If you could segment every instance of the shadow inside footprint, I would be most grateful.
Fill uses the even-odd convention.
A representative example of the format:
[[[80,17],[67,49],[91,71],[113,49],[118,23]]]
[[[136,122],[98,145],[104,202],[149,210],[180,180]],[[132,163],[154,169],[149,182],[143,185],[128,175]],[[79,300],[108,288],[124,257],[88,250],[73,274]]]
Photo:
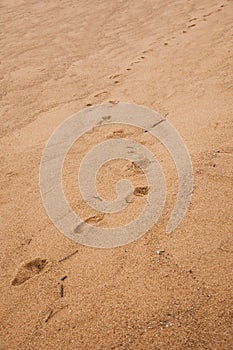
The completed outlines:
[[[143,186],[145,187],[136,187],[134,191],[134,195],[137,196],[142,196],[147,195],[149,190],[148,186]]]

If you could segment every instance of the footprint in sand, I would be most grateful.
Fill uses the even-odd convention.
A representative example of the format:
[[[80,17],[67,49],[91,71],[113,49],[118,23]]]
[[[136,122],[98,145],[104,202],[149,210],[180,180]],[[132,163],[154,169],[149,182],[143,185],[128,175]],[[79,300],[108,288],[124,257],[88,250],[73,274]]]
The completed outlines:
[[[79,234],[84,232],[85,224],[85,223],[90,224],[97,224],[103,220],[105,216],[105,214],[103,213],[99,214],[98,214],[90,217],[84,220],[85,221],[81,223],[75,228],[74,232],[76,233],[80,233]]]
[[[189,22],[192,22],[197,20],[197,18],[195,17],[191,19],[190,18]]]
[[[195,23],[190,25],[189,24],[188,28],[195,27],[197,25]]]
[[[32,260],[29,262],[25,263],[21,266],[19,268],[14,279],[13,280],[11,284],[14,286],[17,286],[22,284],[28,280],[29,279],[37,275],[43,271],[48,262],[46,259],[37,258],[33,260]]]
[[[123,74],[115,74],[113,75],[112,75],[108,78],[110,79],[114,79],[121,76]]]
[[[99,97],[108,93],[108,91],[102,91],[94,95],[95,99],[97,97]]]
[[[137,187],[133,190],[135,191],[133,192],[135,196],[142,196],[147,195],[149,190],[148,186],[143,186],[145,187]]]

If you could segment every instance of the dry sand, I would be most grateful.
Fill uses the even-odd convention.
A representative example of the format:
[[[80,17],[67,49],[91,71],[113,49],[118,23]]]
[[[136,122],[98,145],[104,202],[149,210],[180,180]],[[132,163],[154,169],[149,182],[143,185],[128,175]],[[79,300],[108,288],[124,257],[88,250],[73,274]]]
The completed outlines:
[[[194,349],[229,350],[233,348],[233,311],[232,208],[233,176],[232,167],[233,147],[232,143],[233,85],[233,2],[228,0],[152,1],[67,0],[61,1],[29,1],[1,0],[1,129],[1,197],[1,258],[0,349],[91,349],[169,350]],[[122,101],[144,105],[167,117],[180,133],[188,147],[194,167],[195,187],[189,211],[179,227],[170,235],[165,234],[165,227],[175,200],[177,180],[173,164],[166,153],[154,140],[143,136],[140,130],[115,127],[96,130],[89,134],[79,148],[72,148],[64,170],[66,193],[74,208],[86,219],[94,213],[84,207],[72,187],[76,174],[76,166],[89,147],[105,138],[124,135],[141,142],[157,154],[165,170],[168,184],[168,197],[165,210],[157,225],[139,240],[127,246],[106,250],[85,247],[71,241],[58,232],[45,213],[39,193],[38,176],[40,160],[46,142],[55,127],[72,114],[90,105],[108,101]],[[134,181],[144,185],[143,178],[137,177],[127,164],[110,164],[107,177],[103,167],[98,178],[101,193],[108,198],[114,188],[114,181],[122,175],[123,168]],[[137,214],[144,200],[144,196],[135,198],[134,210],[125,212],[124,221]],[[120,217],[104,218],[100,216],[95,219],[97,225],[117,225]]]

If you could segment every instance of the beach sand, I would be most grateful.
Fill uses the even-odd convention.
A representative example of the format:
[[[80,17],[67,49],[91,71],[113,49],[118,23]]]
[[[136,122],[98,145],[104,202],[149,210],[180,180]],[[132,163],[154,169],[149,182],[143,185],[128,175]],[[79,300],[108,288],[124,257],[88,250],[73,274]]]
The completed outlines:
[[[228,0],[152,1],[67,0],[61,1],[25,1],[1,0],[1,52],[0,85],[1,101],[0,154],[1,166],[0,199],[1,207],[0,344],[0,349],[18,349],[169,350],[233,349],[233,289],[232,229],[233,159],[232,133],[233,129],[233,2]],[[112,249],[96,249],[83,246],[64,237],[51,222],[44,209],[39,191],[39,164],[46,142],[57,126],[71,115],[89,106],[111,101],[134,103],[148,107],[165,117],[176,127],[188,149],[193,163],[194,187],[191,205],[181,224],[169,235],[164,231],[176,199],[177,187],[177,175],[172,160],[162,146],[136,128],[121,126],[104,126],[92,131],[70,151],[63,173],[65,192],[73,208],[84,218],[99,226],[117,226],[119,218],[125,223],[139,213],[145,202],[145,196],[138,196],[123,216],[95,216],[92,209],[85,207],[78,192],[74,190],[77,166],[88,149],[104,139],[125,136],[140,142],[156,154],[165,172],[168,190],[166,206],[157,224],[140,239],[126,246]],[[113,200],[116,179],[128,172],[136,185],[145,186],[145,177],[130,170],[128,162],[116,161],[101,169],[97,182],[101,195]]]

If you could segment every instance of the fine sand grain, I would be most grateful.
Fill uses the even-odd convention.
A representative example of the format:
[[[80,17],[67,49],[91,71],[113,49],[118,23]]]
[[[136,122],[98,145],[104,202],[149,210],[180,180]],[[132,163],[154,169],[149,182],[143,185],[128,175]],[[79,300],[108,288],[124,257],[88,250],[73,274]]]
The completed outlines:
[[[232,233],[233,157],[233,1],[197,0],[132,1],[118,0],[72,0],[52,1],[2,0],[0,5],[1,17],[0,114],[1,118],[0,137],[1,180],[0,185],[1,230],[0,321],[0,349],[7,350],[75,349],[82,350],[229,350],[233,348],[233,261],[232,257],[233,243]],[[145,202],[147,193],[145,178],[138,168],[122,160],[105,165],[98,174],[97,185],[102,196],[109,200],[114,199],[115,182],[126,175],[135,186],[134,201],[122,214],[106,215],[98,214],[84,204],[76,187],[76,172],[82,158],[91,147],[106,138],[127,137],[140,142],[154,152],[164,169],[168,190],[166,207],[157,225],[136,242],[116,249],[95,249],[82,246],[64,237],[50,221],[43,207],[39,190],[39,166],[42,153],[49,136],[60,123],[74,113],[92,105],[109,101],[134,103],[149,107],[168,119],[176,128],[187,145],[193,163],[195,183],[191,206],[179,227],[170,235],[166,235],[165,230],[177,194],[177,175],[172,161],[165,149],[150,136],[133,127],[115,126],[100,126],[74,145],[70,151],[63,169],[64,189],[73,209],[88,222],[100,226],[115,226],[125,224],[139,214]]]

